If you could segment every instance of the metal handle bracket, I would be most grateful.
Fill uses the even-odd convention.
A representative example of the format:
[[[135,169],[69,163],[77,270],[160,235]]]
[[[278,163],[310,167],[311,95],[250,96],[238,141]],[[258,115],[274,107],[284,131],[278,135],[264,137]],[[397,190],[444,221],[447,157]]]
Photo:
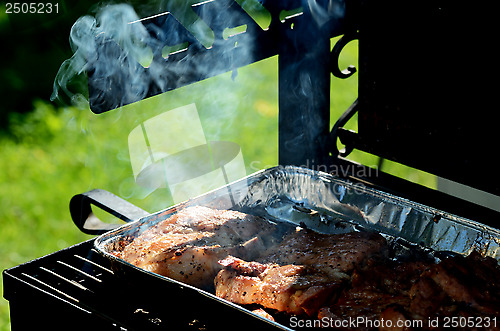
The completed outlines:
[[[118,224],[112,224],[103,222],[93,213],[91,205],[97,206],[101,209],[126,222],[134,221],[151,214],[115,195],[107,191],[100,189],[95,189],[84,193],[73,196],[70,202],[70,211],[72,219],[76,226],[84,233],[94,235],[100,234],[106,232],[119,226]]]

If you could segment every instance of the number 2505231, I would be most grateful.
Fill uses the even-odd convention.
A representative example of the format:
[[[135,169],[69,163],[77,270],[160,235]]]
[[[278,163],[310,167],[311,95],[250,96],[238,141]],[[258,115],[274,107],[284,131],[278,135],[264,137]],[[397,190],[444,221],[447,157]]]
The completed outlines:
[[[14,3],[8,2],[5,6],[6,14],[59,14],[59,3]]]

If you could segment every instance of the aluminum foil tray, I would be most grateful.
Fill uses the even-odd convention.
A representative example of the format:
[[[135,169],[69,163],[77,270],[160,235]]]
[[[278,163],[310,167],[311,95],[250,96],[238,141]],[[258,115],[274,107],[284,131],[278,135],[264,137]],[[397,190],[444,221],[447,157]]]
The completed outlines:
[[[264,318],[240,306],[217,297],[213,294],[166,277],[143,270],[113,255],[114,251],[123,249],[125,245],[142,232],[160,221],[173,215],[176,211],[191,205],[199,205],[222,209],[232,209],[265,217],[273,221],[282,221],[309,228],[324,233],[341,233],[363,228],[376,231],[389,238],[402,241],[407,245],[413,245],[430,252],[441,251],[467,254],[474,250],[500,260],[500,231],[482,224],[386,193],[341,179],[328,174],[303,168],[279,166],[255,173],[247,177],[203,195],[110,231],[96,238],[94,244],[98,252],[111,260],[111,265],[119,275],[135,283],[133,274],[143,274],[148,277],[163,278],[166,287],[173,291],[180,291],[176,297],[195,297],[189,302],[204,302],[211,305],[215,302],[232,311],[231,315],[241,312],[240,318],[250,315],[252,323],[258,323],[255,328],[290,330],[287,326]],[[433,256],[439,259],[439,253]]]
[[[149,227],[171,215],[181,208],[193,205],[201,205],[214,208],[237,210],[275,220],[289,222],[324,233],[339,233],[352,231],[356,226],[372,230],[438,251],[447,251],[467,255],[474,249],[485,255],[500,260],[500,230],[405,199],[333,176],[329,174],[304,168],[288,166],[279,166],[257,172],[245,178],[185,202],[143,218],[106,233],[96,239],[95,246],[98,251],[108,256],[122,245],[124,239],[130,240]]]

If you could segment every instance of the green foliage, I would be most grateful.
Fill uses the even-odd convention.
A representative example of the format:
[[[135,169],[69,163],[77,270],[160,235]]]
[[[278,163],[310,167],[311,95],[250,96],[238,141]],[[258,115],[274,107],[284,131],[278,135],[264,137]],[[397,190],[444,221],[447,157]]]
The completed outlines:
[[[58,111],[48,104],[37,101],[34,112],[24,115],[11,115],[11,136],[4,135],[0,137],[1,154],[0,163],[0,220],[2,230],[0,244],[0,267],[4,269],[27,261],[84,240],[89,236],[77,232],[68,217],[68,203],[72,194],[86,188],[89,176],[85,166],[85,151],[80,151],[74,148],[78,141],[78,129],[70,124],[72,120],[82,116],[81,112],[73,108]],[[0,300],[0,330],[8,330],[7,301]]]

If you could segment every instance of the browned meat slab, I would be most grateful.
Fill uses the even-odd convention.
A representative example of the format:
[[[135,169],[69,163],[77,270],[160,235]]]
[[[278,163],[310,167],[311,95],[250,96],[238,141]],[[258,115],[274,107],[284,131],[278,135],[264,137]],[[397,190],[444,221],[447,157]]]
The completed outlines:
[[[396,326],[398,320],[403,322],[411,318],[403,313],[410,306],[411,300],[409,293],[412,287],[419,279],[421,273],[429,268],[429,263],[419,262],[396,262],[389,259],[376,257],[370,259],[363,265],[357,266],[353,271],[350,284],[342,292],[337,300],[321,308],[318,314],[318,319],[325,318],[336,320],[354,319],[361,318],[367,321],[373,321],[390,320],[391,325]],[[357,324],[354,328],[345,327],[345,329],[372,329],[362,324]]]
[[[247,262],[233,257],[229,257],[219,262],[226,267],[219,272],[215,280],[216,295],[229,301],[240,304],[256,304],[279,311],[295,314],[306,313],[311,316],[316,314],[321,305],[330,297],[334,290],[338,290],[344,281],[350,277],[340,273],[334,278],[302,265],[290,265],[280,266],[276,264],[262,264],[255,262]]]
[[[320,308],[318,318],[326,318],[334,320],[363,317],[367,321],[391,321],[391,325],[398,325],[397,321],[417,321],[420,329],[444,329],[445,317],[466,318],[473,320],[486,317],[493,318],[500,316],[500,269],[496,260],[482,257],[476,251],[466,257],[459,256],[449,257],[438,263],[426,261],[410,261],[400,262],[387,259],[371,259],[361,267],[356,267],[352,274],[350,285],[345,287],[338,299]],[[494,323],[489,323],[478,330],[497,330],[499,325]],[[376,329],[366,325],[356,325],[356,330]],[[429,321],[439,321],[439,325],[431,325]]]
[[[378,234],[359,232],[337,235],[320,234],[306,229],[297,228],[297,230],[286,236],[278,245],[272,246],[260,258],[263,264],[255,262],[247,262],[236,259],[229,258],[219,262],[226,268],[219,272],[215,281],[216,289],[216,295],[230,301],[241,304],[257,304],[280,311],[295,314],[305,313],[311,316],[316,315],[318,309],[335,295],[350,277],[345,273],[350,271],[369,257],[381,255],[386,248],[386,240]]]
[[[488,257],[482,257],[478,252],[474,251],[468,256],[464,257],[458,256],[453,258],[449,258],[436,265],[432,266],[429,270],[422,274],[422,280],[432,284],[434,294],[431,300],[436,301],[436,297],[443,297],[447,300],[466,308],[470,311],[493,316],[500,316],[500,269],[495,259]],[[416,286],[414,293],[415,300],[421,300],[426,297],[430,297],[429,291],[425,294],[425,288]],[[438,307],[437,314],[443,307]]]
[[[322,307],[317,315],[319,319],[326,317],[335,320],[341,320],[351,318],[355,319],[360,317],[372,321],[381,320],[382,314],[386,314],[386,320],[390,314],[393,320],[392,316],[399,306],[407,306],[409,303],[409,298],[400,295],[385,293],[382,291],[366,289],[352,289],[344,292],[335,305]],[[362,324],[356,327],[362,329]],[[385,311],[390,308],[391,310]]]
[[[253,259],[270,245],[274,244],[273,232],[277,228],[264,219],[235,211],[223,210],[217,210],[199,206],[185,208],[140,235],[124,248],[120,255],[124,260],[146,270],[178,280],[202,288],[211,288],[216,274],[222,267],[217,261],[224,258],[229,254],[249,259]]]
[[[321,234],[310,230],[283,224],[277,225],[258,217],[234,211],[218,210],[202,207],[189,207],[148,229],[117,253],[119,257],[139,267],[216,293],[221,298],[256,309],[256,313],[272,320],[274,312],[286,313],[321,319],[326,318],[332,320],[363,317],[372,321],[391,321],[394,326],[399,321],[423,321],[422,329],[431,329],[435,327],[424,323],[447,317],[500,317],[500,268],[497,261],[473,251],[468,257],[446,255],[439,264],[425,254],[410,254],[401,260],[391,258],[395,251],[380,234],[366,232],[354,232],[343,234]],[[495,329],[498,325],[491,324],[483,330]],[[371,329],[358,324],[358,329]]]
[[[355,266],[359,265],[369,257],[376,255],[384,255],[387,248],[386,240],[378,234],[367,232],[354,232],[343,234],[323,234],[310,230],[298,228],[296,231],[284,237],[280,244],[269,248],[267,252],[263,254],[261,261],[265,263],[276,263],[282,265],[292,264],[309,266],[328,274],[335,275],[338,271],[345,272],[352,270]]]

